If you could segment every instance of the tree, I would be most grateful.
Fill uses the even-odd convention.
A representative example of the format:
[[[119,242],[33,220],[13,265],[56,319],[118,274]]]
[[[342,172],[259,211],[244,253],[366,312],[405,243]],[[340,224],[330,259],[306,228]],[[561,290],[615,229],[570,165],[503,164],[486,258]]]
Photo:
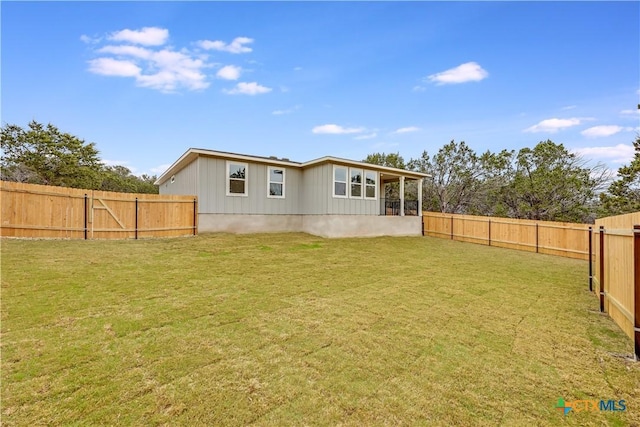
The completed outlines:
[[[98,155],[98,151],[93,143],[86,144],[83,140],[69,134],[60,132],[52,123],[45,126],[35,121],[30,121],[27,131],[16,125],[5,125],[1,131],[1,147],[3,154],[0,165],[2,179],[31,183],[82,188],[95,188],[100,181],[100,172],[102,167]]]
[[[538,220],[585,222],[592,220],[590,208],[595,200],[597,191],[601,189],[609,177],[606,168],[601,164],[591,167],[579,156],[566,150],[564,146],[548,140],[538,143],[533,149],[524,148],[519,151],[516,158],[516,168],[512,182],[504,195],[505,203],[510,209],[509,216]]]
[[[514,164],[515,152],[513,151],[503,150],[499,153],[492,153],[488,151],[482,154],[479,158],[478,164],[480,175],[478,184],[472,197],[468,208],[467,213],[474,215],[488,215],[501,217],[505,217],[509,215],[509,210],[504,200],[514,176]]]
[[[600,194],[601,209],[603,216],[611,215],[615,215],[640,211],[640,135],[636,135],[636,139],[633,143],[635,150],[635,154],[631,163],[618,169],[618,179],[611,183],[606,193]]]
[[[158,187],[153,184],[156,180],[156,176],[143,175],[139,177],[133,174],[126,166],[119,165],[113,166],[106,166],[102,174],[102,181],[100,185],[100,189],[106,191],[111,191],[135,193],[148,193],[157,194],[159,191]]]
[[[125,166],[105,166],[100,160],[94,143],[88,143],[70,134],[61,132],[51,124],[45,126],[33,120],[26,130],[16,125],[5,125],[1,131],[1,147],[3,156],[0,165],[0,179],[28,183],[123,192],[150,193],[158,193],[158,188],[153,184],[157,177],[144,175],[137,177]]]
[[[409,163],[409,168],[421,172],[430,174],[433,178],[425,180],[423,188],[423,206],[427,210],[451,213],[465,213],[478,189],[482,173],[478,156],[464,141],[457,143],[453,140],[441,148],[432,158],[425,150],[419,159],[412,159]]]

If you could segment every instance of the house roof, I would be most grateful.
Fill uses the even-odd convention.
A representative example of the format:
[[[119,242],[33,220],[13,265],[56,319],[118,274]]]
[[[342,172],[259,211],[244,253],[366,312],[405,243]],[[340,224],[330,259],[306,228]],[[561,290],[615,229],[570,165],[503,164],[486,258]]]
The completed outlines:
[[[219,158],[229,160],[238,160],[248,162],[280,166],[284,166],[302,169],[320,164],[329,163],[350,166],[355,166],[377,171],[384,172],[388,175],[395,177],[403,176],[416,179],[430,177],[428,174],[396,168],[388,167],[357,161],[335,157],[327,156],[312,160],[304,163],[292,161],[286,158],[269,157],[250,155],[196,148],[190,148],[163,173],[156,180],[155,185],[160,185],[166,181],[170,177],[185,167],[200,156]]]

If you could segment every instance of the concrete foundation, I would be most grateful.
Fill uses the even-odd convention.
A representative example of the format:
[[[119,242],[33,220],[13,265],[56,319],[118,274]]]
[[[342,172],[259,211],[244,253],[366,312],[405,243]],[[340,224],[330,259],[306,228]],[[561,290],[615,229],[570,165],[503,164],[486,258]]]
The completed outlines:
[[[415,216],[404,216],[346,215],[251,215],[229,214],[199,214],[199,232],[261,233],[278,232],[303,232],[328,238],[347,237],[402,236],[417,236],[422,234],[422,218]]]
[[[199,232],[212,232],[247,233],[293,232],[298,232],[302,231],[303,220],[301,215],[251,215],[229,214],[198,214],[198,228]]]

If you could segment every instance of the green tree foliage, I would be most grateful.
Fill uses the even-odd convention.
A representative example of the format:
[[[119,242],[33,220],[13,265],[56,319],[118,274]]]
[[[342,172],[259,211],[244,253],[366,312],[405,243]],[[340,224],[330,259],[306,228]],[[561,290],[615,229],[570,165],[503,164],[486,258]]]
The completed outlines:
[[[635,154],[631,163],[618,169],[618,179],[611,183],[607,192],[600,194],[601,208],[601,213],[603,216],[623,214],[640,211],[640,134],[633,143],[635,150]]]
[[[608,177],[605,167],[600,164],[593,167],[587,167],[585,162],[577,155],[568,151],[563,145],[548,140],[538,143],[533,149],[524,148],[519,151],[516,158],[516,171],[507,192],[504,196],[505,202],[510,209],[510,216],[538,220],[585,222],[592,220],[591,214],[597,191],[602,188]]]
[[[88,143],[70,134],[60,132],[58,128],[51,124],[45,125],[32,120],[26,130],[17,125],[9,124],[2,127],[1,134],[2,159],[0,163],[0,178],[4,180],[58,186],[124,192],[149,193],[158,193],[158,189],[153,183],[157,177],[145,175],[138,177],[132,174],[130,170],[123,166],[105,166],[101,161],[94,143]]]
[[[363,161],[367,163],[374,164],[382,166],[404,169],[406,168],[405,162],[402,156],[398,153],[391,153],[387,154],[383,153],[377,153],[369,154]]]
[[[409,163],[410,169],[430,174],[433,178],[425,180],[423,187],[423,205],[424,209],[441,212],[456,213],[466,213],[472,203],[481,183],[482,172],[480,166],[480,160],[474,151],[464,142],[457,143],[453,140],[444,146],[431,158],[425,150],[419,159],[412,159]]]
[[[93,143],[86,144],[78,138],[67,133],[63,133],[51,124],[45,126],[33,120],[28,126],[27,131],[16,125],[7,125],[2,128],[1,135],[1,146],[3,154],[1,165],[2,179],[23,182],[50,185],[93,189],[99,185],[101,165],[98,151]]]
[[[479,156],[465,143],[452,141],[441,148],[431,157],[425,150],[420,158],[411,160],[406,164],[409,169],[430,174],[431,178],[425,179],[423,187],[423,209],[431,211],[479,215],[486,215],[544,220],[587,222],[593,221],[597,195],[609,178],[606,168],[601,163],[591,167],[577,155],[568,151],[563,145],[548,140],[539,143],[533,148],[523,148],[519,152],[504,150],[498,153],[487,151]],[[621,180],[621,193],[627,201],[630,195],[639,195],[638,168],[631,166],[623,170],[623,175],[629,177]],[[383,164],[386,159],[384,153],[367,156],[368,160],[377,160],[376,164]],[[630,190],[626,190],[628,181]]]
[[[158,187],[153,184],[156,180],[156,176],[143,175],[139,177],[133,174],[127,167],[119,165],[113,166],[106,166],[103,171],[100,189],[106,191],[111,191],[135,193],[147,193],[156,194],[159,192]]]

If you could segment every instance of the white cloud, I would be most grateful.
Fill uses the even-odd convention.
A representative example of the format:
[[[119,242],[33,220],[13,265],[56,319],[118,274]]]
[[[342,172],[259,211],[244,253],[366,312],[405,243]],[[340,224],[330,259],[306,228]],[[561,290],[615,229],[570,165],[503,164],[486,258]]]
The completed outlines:
[[[334,124],[327,124],[323,125],[317,126],[312,129],[313,134],[354,134],[361,133],[365,131],[365,129],[361,127],[355,128],[347,128]]]
[[[568,105],[570,106],[566,106],[561,109],[562,110],[564,111],[569,110],[575,109],[578,106],[574,105]]]
[[[591,127],[580,132],[582,135],[591,138],[611,136],[626,129],[622,127],[615,125],[602,125],[598,126]]]
[[[255,82],[246,83],[244,82],[239,82],[234,88],[229,90],[226,89],[222,92],[229,94],[236,94],[255,95],[267,93],[272,91],[272,89],[264,86],[262,86]]]
[[[95,52],[105,56],[88,61],[89,71],[93,73],[112,76],[133,77],[137,86],[151,88],[167,93],[174,92],[180,89],[195,90],[206,89],[210,84],[202,70],[213,65],[207,62],[206,56],[199,55],[184,49],[177,51],[169,47],[158,48],[153,46],[163,44],[168,36],[168,30],[154,27],[148,27],[141,30],[123,30],[111,34],[108,38],[113,41],[125,41],[125,44],[109,44],[96,49]],[[147,47],[132,45],[131,43],[142,44]]]
[[[457,84],[474,81],[480,81],[488,77],[488,72],[475,62],[469,62],[442,72],[430,75],[426,79],[439,85],[450,84]]]
[[[136,46],[128,45],[107,45],[97,50],[97,52],[102,53],[112,54],[122,56],[131,56],[142,59],[150,59],[154,51],[146,48]]]
[[[294,71],[301,71],[303,68],[299,66],[295,66],[297,67],[294,67]]]
[[[586,147],[571,149],[572,152],[580,155],[585,158],[597,160],[602,160],[606,159],[610,162],[624,164],[629,162],[633,159],[635,152],[633,145],[622,144],[618,144],[614,146]]]
[[[97,37],[91,37],[86,35],[82,35],[81,34],[80,39],[83,43],[90,44],[95,44],[100,42],[101,40],[101,38]]]
[[[406,133],[415,132],[420,130],[420,128],[413,126],[409,127],[406,127],[400,128],[393,132],[395,134],[401,134]]]
[[[237,80],[240,76],[242,69],[241,67],[230,65],[222,67],[217,73],[216,76],[219,78],[227,80]]]
[[[418,85],[412,88],[412,91],[420,92],[424,92],[426,89],[426,87]]]
[[[630,109],[626,109],[621,111],[620,110],[620,114],[628,116],[639,115],[640,115],[640,109],[634,110]]]
[[[133,62],[125,60],[118,60],[111,58],[98,58],[89,61],[89,71],[94,73],[108,76],[131,77],[139,77],[142,70]]]
[[[373,133],[356,136],[354,139],[359,140],[363,140],[376,138],[378,133],[374,132]]]
[[[112,33],[108,38],[115,41],[126,42],[150,46],[157,46],[165,44],[169,36],[169,31],[166,29],[155,27],[145,27],[140,30],[134,30],[126,29]]]
[[[236,54],[243,53],[247,53],[252,52],[252,48],[245,46],[246,44],[250,44],[254,42],[254,40],[250,38],[244,37],[236,37],[231,43],[227,44],[225,42],[217,40],[218,41],[202,40],[198,41],[197,45],[203,49],[208,50],[214,50],[227,52]]]
[[[300,109],[302,107],[299,105],[297,105],[292,108],[287,109],[283,110],[276,110],[272,112],[272,115],[281,115],[290,114]]]
[[[555,118],[547,119],[540,122],[539,123],[524,130],[524,132],[529,132],[533,133],[540,132],[545,132],[554,133],[560,130],[574,126],[579,125],[583,119],[577,118],[561,119]]]

